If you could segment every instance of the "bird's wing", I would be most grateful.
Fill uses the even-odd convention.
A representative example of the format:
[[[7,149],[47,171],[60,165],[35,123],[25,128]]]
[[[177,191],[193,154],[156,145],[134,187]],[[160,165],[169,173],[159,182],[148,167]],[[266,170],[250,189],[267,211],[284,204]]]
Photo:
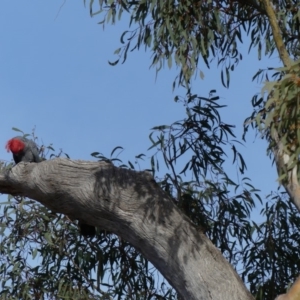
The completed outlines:
[[[37,147],[36,143],[31,140],[27,140],[28,146],[28,147],[30,150],[33,156],[34,162],[39,162],[41,161],[39,155],[38,147]]]

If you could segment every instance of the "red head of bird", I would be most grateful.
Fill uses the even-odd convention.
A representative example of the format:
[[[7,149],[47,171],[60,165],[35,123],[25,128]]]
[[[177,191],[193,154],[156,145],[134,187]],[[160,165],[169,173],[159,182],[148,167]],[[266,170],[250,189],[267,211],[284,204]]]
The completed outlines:
[[[12,153],[16,154],[24,150],[25,146],[25,143],[19,139],[13,138],[8,141],[5,148],[6,148],[7,152],[11,151]]]

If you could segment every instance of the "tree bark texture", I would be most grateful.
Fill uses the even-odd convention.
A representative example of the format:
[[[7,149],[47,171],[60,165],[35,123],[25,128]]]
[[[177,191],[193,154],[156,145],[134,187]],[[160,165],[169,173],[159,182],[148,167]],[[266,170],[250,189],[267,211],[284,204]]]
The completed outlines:
[[[298,167],[296,164],[291,170],[287,171],[287,167],[290,160],[290,156],[284,151],[284,147],[282,143],[279,138],[277,131],[273,129],[272,138],[276,143],[276,147],[273,147],[273,152],[277,168],[278,174],[282,174],[283,172],[287,172],[287,179],[281,182],[280,182],[284,187],[293,202],[300,212],[300,185],[298,179]]]
[[[197,230],[156,183],[151,174],[147,172],[140,172],[119,168],[105,162],[74,161],[66,159],[56,159],[37,163],[20,163],[4,173],[0,174],[0,192],[7,194],[26,196],[39,202],[56,212],[65,214],[73,218],[115,233],[129,242],[141,252],[162,274],[177,291],[182,298],[188,300],[222,300],[245,300],[253,298],[233,268],[205,235]]]

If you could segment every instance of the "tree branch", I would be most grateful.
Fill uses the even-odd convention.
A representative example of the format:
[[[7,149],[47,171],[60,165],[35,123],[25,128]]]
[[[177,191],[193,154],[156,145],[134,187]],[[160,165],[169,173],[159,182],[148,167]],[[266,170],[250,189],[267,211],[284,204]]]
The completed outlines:
[[[274,10],[271,4],[270,0],[261,0],[264,5],[265,11],[270,23],[270,25],[272,29],[273,36],[279,55],[283,63],[286,67],[290,67],[291,65],[291,61],[282,38],[282,36]]]
[[[56,159],[37,163],[20,163],[4,174],[0,174],[0,193],[25,196],[36,200],[55,211],[83,221],[88,224],[101,227],[119,235],[139,250],[163,275],[184,299],[194,300],[205,299],[226,300],[253,299],[241,280],[231,266],[205,235],[199,232],[179,210],[157,184],[148,172],[136,172],[129,170],[115,167],[109,163],[101,162],[74,161],[66,159]]]
[[[288,291],[286,294],[279,295],[275,300],[299,300],[300,298],[300,278],[299,276],[292,286]]]
[[[287,171],[287,166],[289,162],[290,158],[290,156],[286,153],[285,153],[283,145],[279,138],[277,131],[274,128],[272,131],[272,137],[276,143],[276,147],[273,148],[273,152],[277,168],[278,174],[282,174],[282,172],[287,172],[287,179],[286,181],[282,181],[281,184],[283,185],[291,199],[299,211],[300,211],[300,187],[297,174],[298,170],[298,166],[296,164],[291,171]]]

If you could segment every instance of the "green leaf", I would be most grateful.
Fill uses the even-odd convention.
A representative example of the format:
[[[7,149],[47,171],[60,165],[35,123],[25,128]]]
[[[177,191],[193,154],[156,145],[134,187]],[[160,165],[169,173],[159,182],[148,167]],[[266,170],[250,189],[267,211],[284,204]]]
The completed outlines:
[[[24,136],[24,132],[21,130],[15,127],[14,127],[11,129],[17,132],[21,132]]]
[[[111,152],[110,157],[112,157],[114,153],[118,150],[124,150],[124,148],[120,146],[118,146],[114,148]]]
[[[133,164],[129,161],[128,162],[128,163],[130,167],[130,168],[134,170],[135,168]]]
[[[119,59],[113,62],[108,61],[108,63],[112,66],[114,66],[118,64],[119,60]]]
[[[121,48],[119,48],[115,50],[114,53],[115,54],[119,54],[121,50]]]

